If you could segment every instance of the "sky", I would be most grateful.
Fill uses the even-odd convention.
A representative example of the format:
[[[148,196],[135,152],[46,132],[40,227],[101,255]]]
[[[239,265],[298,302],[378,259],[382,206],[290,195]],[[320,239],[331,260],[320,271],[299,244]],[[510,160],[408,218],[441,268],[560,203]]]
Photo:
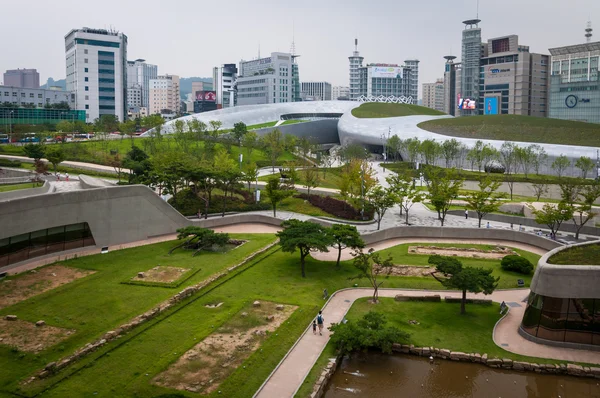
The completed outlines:
[[[5,1],[0,8],[3,16],[0,28],[0,69],[36,68],[43,83],[51,76],[56,80],[65,78],[64,37],[71,29],[84,27],[117,29],[128,36],[128,56],[130,60],[140,58],[157,65],[159,74],[174,74],[183,77],[211,77],[213,66],[253,59],[260,55],[264,57],[275,51],[289,52],[294,39],[302,81],[326,81],[336,85],[348,86],[348,56],[352,55],[355,36],[359,41],[359,51],[368,63],[402,63],[407,59],[420,59],[419,85],[443,77],[444,55],[456,55],[460,60],[462,21],[477,16],[477,0],[378,0],[373,2],[361,0],[230,0],[226,1],[182,0],[160,1],[106,0],[93,2],[78,0]],[[596,23],[597,31],[593,41],[600,41],[600,8],[598,0],[480,0],[479,9],[483,40],[511,34],[519,34],[519,43],[530,46],[530,52],[548,53],[548,48],[585,43],[584,32],[588,19]]]

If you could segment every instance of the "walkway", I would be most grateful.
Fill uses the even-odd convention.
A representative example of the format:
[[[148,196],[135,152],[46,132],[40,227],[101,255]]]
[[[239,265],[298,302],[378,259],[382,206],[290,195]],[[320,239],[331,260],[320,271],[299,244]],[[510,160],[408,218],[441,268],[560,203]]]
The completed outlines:
[[[60,165],[62,166],[74,168],[83,170],[106,173],[114,174],[116,175],[117,173],[113,167],[107,166],[91,163],[72,161],[63,161]],[[22,156],[8,155],[0,155],[0,158],[15,160],[28,163],[34,163],[33,159],[26,157]],[[121,171],[122,174],[129,174],[129,169],[122,168]],[[45,159],[41,159],[47,162],[49,162]]]
[[[471,298],[490,298],[495,302],[507,302],[511,308],[509,314],[501,321],[496,329],[493,337],[496,344],[514,353],[536,357],[589,363],[600,364],[600,352],[578,350],[540,345],[524,339],[518,334],[517,329],[523,314],[524,308],[523,300],[530,294],[528,289],[517,290],[500,290],[487,297],[481,294],[467,294]],[[322,336],[314,334],[307,328],[267,380],[254,396],[263,398],[284,397],[293,397],[316,362],[330,338],[330,331],[325,328]],[[327,326],[333,323],[340,323],[356,299],[372,296],[372,289],[360,288],[353,288],[335,292],[323,308],[323,315]],[[379,297],[394,297],[398,295],[424,295],[429,296],[438,294],[442,296],[460,297],[462,293],[454,291],[420,291],[397,289],[380,289]]]

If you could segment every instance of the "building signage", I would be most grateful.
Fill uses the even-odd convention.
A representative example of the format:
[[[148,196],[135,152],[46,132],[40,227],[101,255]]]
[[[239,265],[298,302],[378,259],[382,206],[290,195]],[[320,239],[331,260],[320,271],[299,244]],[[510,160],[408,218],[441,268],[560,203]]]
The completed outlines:
[[[486,97],[484,100],[484,114],[487,115],[495,115],[499,113],[498,110],[498,97]]]
[[[216,95],[215,91],[197,91],[196,94],[196,100],[198,101],[215,102],[216,100]]]
[[[512,70],[509,68],[500,68],[491,66],[491,67],[488,68],[488,70],[491,74],[495,74],[502,73],[510,72]]]
[[[371,78],[402,78],[402,67],[371,67]]]

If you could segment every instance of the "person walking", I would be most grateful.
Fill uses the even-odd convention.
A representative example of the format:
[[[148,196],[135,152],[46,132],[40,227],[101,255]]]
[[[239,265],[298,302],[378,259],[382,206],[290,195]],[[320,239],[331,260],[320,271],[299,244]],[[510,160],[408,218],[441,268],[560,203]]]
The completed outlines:
[[[468,209],[465,209],[465,219],[468,219],[468,215],[469,215]]]
[[[69,180],[69,174],[67,173],[65,173],[65,178],[68,183]]]
[[[316,320],[313,320],[312,329],[313,327],[313,334],[316,335],[317,325]]]
[[[322,313],[322,311],[319,311],[319,313],[316,319],[319,330],[319,335],[322,335],[322,332],[324,323],[324,319]]]

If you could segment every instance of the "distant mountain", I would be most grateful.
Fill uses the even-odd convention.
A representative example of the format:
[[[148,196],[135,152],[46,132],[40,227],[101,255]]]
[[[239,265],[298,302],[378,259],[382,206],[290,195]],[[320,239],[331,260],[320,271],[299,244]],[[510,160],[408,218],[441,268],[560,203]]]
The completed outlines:
[[[191,93],[192,91],[192,82],[212,82],[212,77],[190,77],[188,78],[180,78],[180,94],[182,98],[185,98],[187,94]]]
[[[45,89],[49,88],[53,86],[58,86],[62,88],[64,90],[66,90],[66,79],[54,80],[51,76],[49,79],[48,77],[47,83],[41,86],[41,88],[45,88]]]

